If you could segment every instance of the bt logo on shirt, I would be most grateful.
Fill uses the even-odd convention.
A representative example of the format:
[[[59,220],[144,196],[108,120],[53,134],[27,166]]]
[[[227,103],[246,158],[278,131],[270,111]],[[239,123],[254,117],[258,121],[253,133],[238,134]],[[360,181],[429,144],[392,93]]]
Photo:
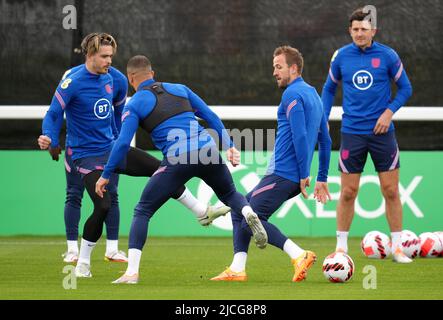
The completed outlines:
[[[370,88],[372,86],[373,82],[373,77],[371,73],[365,70],[359,70],[353,75],[352,80],[355,87],[360,90],[366,90]]]
[[[107,99],[103,98],[97,101],[94,106],[94,112],[95,116],[99,119],[105,119],[109,117],[110,112],[111,108],[111,104]]]

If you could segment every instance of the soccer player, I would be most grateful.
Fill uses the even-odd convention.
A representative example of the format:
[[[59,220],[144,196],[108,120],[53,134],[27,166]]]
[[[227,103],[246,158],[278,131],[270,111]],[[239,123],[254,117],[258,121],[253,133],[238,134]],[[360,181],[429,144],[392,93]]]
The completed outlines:
[[[402,208],[399,195],[399,150],[392,121],[392,115],[405,103],[412,93],[412,87],[398,54],[390,47],[373,41],[376,31],[370,20],[370,13],[364,13],[362,9],[357,9],[349,18],[349,32],[353,42],[337,50],[332,57],[328,76],[322,92],[322,100],[328,119],[338,84],[342,82],[343,98],[343,117],[341,131],[341,143],[339,161],[339,169],[341,173],[341,191],[337,209],[337,241],[336,250],[347,252],[348,248],[347,241],[349,231],[354,215],[354,204],[358,193],[360,177],[366,162],[368,151],[371,157],[379,177],[382,194],[386,202],[386,215],[391,232],[392,242],[393,261],[401,263],[409,263],[413,261],[405,256],[401,250]],[[396,84],[398,89],[395,98],[391,99],[391,79]]]
[[[77,262],[78,258],[78,226],[81,214],[81,206],[84,190],[84,186],[80,175],[75,168],[72,158],[72,150],[67,143],[69,139],[66,139],[64,165],[65,163],[66,189],[66,198],[64,212],[64,218],[66,230],[67,244],[67,250],[62,256],[64,262],[71,263]],[[107,238],[106,243],[105,261],[116,262],[127,262],[127,258],[125,253],[118,249],[118,239],[120,214],[117,194],[111,195],[111,205],[109,213],[105,221]],[[121,126],[121,116],[123,107],[126,101],[128,85],[126,77],[114,67],[110,67],[108,72],[113,79],[113,112],[115,125],[114,134],[116,139]],[[57,131],[59,133],[64,119],[60,116],[58,126],[54,131],[54,139],[51,143],[49,150],[53,160],[58,161],[61,148],[59,145]],[[83,68],[85,64],[82,64],[66,71],[62,78],[62,82],[68,76]],[[82,48],[88,42],[90,37],[95,35],[94,33],[87,36],[83,41]],[[116,177],[116,184],[118,184],[118,177]]]
[[[139,266],[143,247],[146,241],[149,221],[154,214],[171,196],[178,187],[194,177],[200,177],[213,189],[220,200],[243,215],[252,231],[257,247],[264,248],[267,242],[267,236],[260,221],[249,205],[244,196],[237,192],[231,174],[221,158],[214,140],[204,128],[199,125],[195,116],[202,118],[216,131],[223,148],[227,150],[227,158],[234,166],[239,164],[240,154],[235,148],[220,119],[210,109],[202,99],[184,85],[167,83],[155,82],[151,63],[146,56],[134,56],[128,61],[127,70],[129,82],[136,92],[124,109],[121,133],[115,144],[101,177],[96,183],[96,193],[100,196],[106,195],[105,188],[108,184],[113,173],[129,148],[130,142],[139,125],[150,133],[156,147],[162,151],[164,157],[159,168],[147,184],[136,207],[129,236],[128,267],[125,274],[113,283],[137,283],[139,278]]]
[[[302,54],[296,49],[289,46],[282,46],[275,49],[273,57],[274,77],[276,78],[278,87],[284,89],[281,102],[278,108],[277,115],[278,128],[274,152],[266,174],[259,183],[246,197],[252,208],[259,216],[268,235],[268,242],[287,253],[294,268],[293,282],[300,282],[306,278],[308,270],[316,260],[315,253],[301,248],[285,235],[274,225],[268,222],[272,214],[287,200],[296,196],[301,193],[304,198],[308,197],[306,189],[310,183],[310,169],[315,146],[319,143],[319,169],[313,197],[324,204],[330,196],[328,189],[327,180],[331,148],[331,142],[321,100],[315,88],[306,83],[302,78],[303,64]],[[243,220],[236,210],[231,211],[233,223],[234,256],[230,267],[217,276],[211,279],[215,281],[247,281],[246,267],[247,255],[250,239],[250,232],[245,228]]]
[[[103,223],[107,218],[112,202],[117,196],[116,174],[112,175],[108,194],[104,197],[98,197],[95,193],[95,184],[102,172],[114,142],[112,109],[113,91],[113,79],[108,73],[117,45],[113,37],[105,33],[89,35],[82,48],[86,55],[86,62],[81,68],[61,82],[57,88],[48,111],[43,122],[43,134],[39,137],[38,142],[41,149],[48,149],[52,142],[59,133],[60,119],[65,111],[67,122],[67,143],[72,151],[72,158],[75,168],[82,177],[83,183],[94,205],[94,209],[92,214],[85,223],[77,265],[75,271],[77,277],[91,277],[90,266],[90,259],[91,253],[102,233]],[[141,150],[136,148],[130,148],[121,163],[119,163],[116,172],[134,176],[151,176],[158,169],[160,161]],[[229,207],[213,208],[199,203],[184,186],[180,185],[174,191],[173,197],[200,216],[201,220],[207,223],[211,223],[213,219],[229,211]]]

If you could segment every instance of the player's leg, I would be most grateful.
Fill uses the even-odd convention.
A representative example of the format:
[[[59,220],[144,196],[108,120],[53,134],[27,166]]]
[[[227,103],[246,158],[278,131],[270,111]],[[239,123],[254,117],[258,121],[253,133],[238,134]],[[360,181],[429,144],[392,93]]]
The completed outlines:
[[[267,236],[260,220],[257,215],[252,209],[244,196],[237,192],[234,182],[228,168],[224,163],[217,150],[213,149],[209,151],[200,151],[214,154],[214,159],[211,164],[198,163],[199,170],[198,177],[205,181],[214,191],[218,198],[235,212],[241,213],[244,217],[253,234],[254,241],[259,248],[264,248],[267,243]]]
[[[101,170],[94,170],[86,175],[83,179],[86,189],[93,203],[94,208],[92,213],[85,223],[82,237],[78,262],[76,268],[76,277],[91,277],[90,268],[90,260],[91,254],[97,242],[102,234],[103,228],[103,224],[109,211],[111,204],[111,197],[107,191],[101,199],[95,192],[95,184],[100,177],[102,172]]]
[[[77,170],[82,176],[82,180],[89,195],[93,203],[93,212],[84,225],[81,246],[80,245],[79,259],[76,268],[76,275],[80,277],[90,277],[90,258],[92,251],[102,234],[103,228],[103,224],[109,212],[111,205],[111,197],[109,192],[104,193],[103,199],[95,193],[95,184],[102,174],[102,170],[108,159],[108,155],[102,155],[104,156],[89,157],[78,159],[73,162]],[[116,182],[112,175],[110,181],[107,187],[109,190],[116,190]]]
[[[302,249],[294,242],[285,235],[274,225],[268,221],[272,214],[287,200],[299,194],[300,190],[299,184],[276,175],[268,175],[254,189],[250,194],[250,203],[255,212],[257,212],[268,235],[269,243],[279,248],[286,253],[287,253],[294,267],[294,275],[292,281],[297,282],[304,280],[306,278],[308,270],[316,260],[316,256],[314,252]],[[244,221],[242,230],[247,230]]]
[[[348,252],[348,248],[347,241],[350,228],[354,216],[355,208],[355,200],[358,194],[360,178],[362,172],[367,158],[368,149],[367,144],[367,139],[365,135],[343,134],[342,132],[341,137],[341,144],[339,158],[339,171],[341,171],[341,187],[339,200],[337,206],[337,238],[336,251]]]
[[[370,142],[370,153],[373,160],[376,171],[378,172],[382,194],[385,200],[386,208],[386,216],[390,227],[391,233],[393,261],[403,263],[409,263],[413,261],[403,254],[401,247],[402,215],[402,207],[399,192],[399,169],[400,165],[399,156],[399,150],[394,131],[381,135],[374,135]]]
[[[172,197],[178,201],[192,212],[198,220],[200,224],[207,226],[216,218],[229,212],[230,208],[225,206],[217,208],[202,203],[192,195],[192,194],[185,186],[181,185],[174,193]],[[147,176],[151,177],[159,168],[161,161],[140,149],[131,147],[126,157],[126,162],[124,163],[120,172],[132,176]]]
[[[286,252],[294,260],[303,254],[304,250],[300,248],[291,240],[281,233],[279,229],[267,221],[272,214],[280,207],[283,202],[295,196],[300,192],[299,185],[293,182],[276,175],[267,175],[260,182],[246,197],[252,208],[259,216],[268,236],[268,242],[273,245],[278,247]],[[246,273],[245,273],[248,248],[251,236],[251,232],[242,216],[233,211],[231,214],[233,223],[234,256],[230,267],[218,276],[211,279],[212,280],[233,281],[246,280]]]
[[[111,206],[108,214],[105,220],[106,232],[106,250],[104,260],[112,262],[127,262],[127,257],[124,251],[118,249],[119,228],[120,218],[120,213],[118,197],[118,186],[119,176],[116,174],[112,174],[112,179],[116,182],[109,187],[106,188],[111,198]]]
[[[63,254],[64,262],[73,263],[77,262],[79,250],[78,245],[78,227],[81,215],[81,203],[84,191],[84,186],[80,175],[75,168],[71,156],[72,153],[68,147],[65,152],[65,172],[67,188],[66,189],[66,198],[64,210],[64,218],[66,230],[67,244],[68,248],[66,253]]]
[[[128,253],[128,266],[125,274],[113,283],[137,283],[138,279],[142,250],[145,244],[147,238],[149,223],[151,218],[158,209],[172,196],[179,186],[187,182],[193,175],[190,166],[182,165],[170,165],[165,159],[161,166],[148,182],[142,193],[140,200],[135,208],[129,236]]]
[[[339,200],[337,206],[337,229],[336,236],[337,238],[336,251],[348,252],[348,247],[347,243],[349,231],[353,220],[355,209],[355,200],[358,194],[360,178],[361,174],[357,173],[352,174],[350,173],[345,173],[341,172],[341,187]]]

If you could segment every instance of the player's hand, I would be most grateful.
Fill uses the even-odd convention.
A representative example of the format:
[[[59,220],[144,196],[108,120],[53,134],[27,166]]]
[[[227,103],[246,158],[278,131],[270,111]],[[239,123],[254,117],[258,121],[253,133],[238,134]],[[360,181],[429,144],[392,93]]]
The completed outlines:
[[[95,190],[96,193],[99,197],[103,198],[104,192],[106,192],[106,188],[105,188],[108,183],[109,183],[109,179],[105,179],[102,177],[100,177],[98,181],[97,180]]]
[[[314,199],[317,199],[317,201],[323,203],[321,204],[325,204],[329,198],[330,202],[332,199],[330,194],[328,190],[328,186],[327,182],[323,182],[317,181],[315,185],[314,192]]]
[[[59,146],[54,148],[50,147],[49,148],[49,152],[53,160],[58,161],[59,161],[59,156],[61,153],[61,147]]]
[[[51,138],[45,135],[40,135],[38,139],[38,143],[41,150],[45,150],[48,149],[51,143]]]
[[[226,151],[226,155],[228,160],[234,167],[240,164],[240,153],[235,147],[231,147]]]
[[[308,176],[307,178],[303,179],[300,180],[300,187],[301,193],[305,199],[308,199],[308,195],[306,189],[306,188],[310,186],[310,181]]]
[[[390,126],[392,119],[394,113],[389,109],[386,109],[383,113],[378,119],[373,131],[375,135],[383,134],[387,132]]]

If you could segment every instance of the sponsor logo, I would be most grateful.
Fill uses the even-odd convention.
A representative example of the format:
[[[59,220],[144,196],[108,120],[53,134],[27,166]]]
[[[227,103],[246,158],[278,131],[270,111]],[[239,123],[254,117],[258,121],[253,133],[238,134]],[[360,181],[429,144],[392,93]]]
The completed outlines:
[[[97,101],[94,106],[94,113],[97,118],[101,119],[105,119],[109,117],[112,105],[107,99],[103,98]]]
[[[292,215],[301,216],[308,220],[315,219],[336,219],[336,211],[327,209],[324,205],[316,201],[312,192],[306,201],[299,195],[284,202],[282,206],[273,214],[274,219],[278,220],[283,219],[288,215]],[[355,211],[356,215],[366,220],[377,219],[385,214],[385,202],[380,192],[374,199],[374,202],[379,202],[375,208],[367,208],[365,202],[361,200],[367,197],[367,188],[372,188],[374,184],[377,188],[381,188],[378,176],[374,175],[361,176],[359,187],[360,191],[355,203]],[[409,206],[412,215],[416,218],[423,219],[424,215],[412,195],[422,181],[423,176],[415,176],[408,184],[404,182],[399,183],[400,200],[403,207]],[[235,179],[237,185],[241,186],[246,192],[250,192],[260,181],[260,178],[256,172],[250,170],[248,166],[242,165],[236,167],[228,166]],[[205,182],[201,181],[198,186],[196,194],[198,199],[205,203],[210,202],[215,195],[214,192]],[[232,230],[232,224],[230,214],[217,218],[212,225],[217,228],[223,230]],[[338,201],[340,194],[341,181],[340,176],[329,176],[328,181],[330,189],[334,189],[335,185],[339,188],[337,192],[331,192],[332,201]],[[218,206],[222,205],[221,200],[214,205]]]
[[[373,82],[373,77],[371,73],[365,70],[359,70],[353,75],[352,80],[353,83],[355,87],[359,90],[366,90],[370,88],[372,86]]]

